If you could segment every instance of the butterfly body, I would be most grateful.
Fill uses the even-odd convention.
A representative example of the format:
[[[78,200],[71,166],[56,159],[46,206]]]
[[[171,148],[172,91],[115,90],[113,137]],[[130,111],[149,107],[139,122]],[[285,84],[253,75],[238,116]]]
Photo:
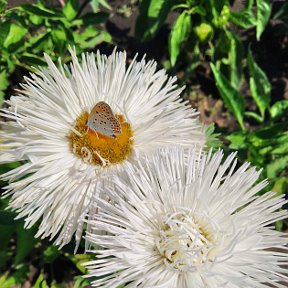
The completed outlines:
[[[88,117],[87,125],[89,129],[93,130],[96,134],[98,132],[112,138],[116,138],[116,135],[121,133],[122,132],[120,123],[114,115],[112,110],[108,104],[102,101],[96,104],[91,111]]]

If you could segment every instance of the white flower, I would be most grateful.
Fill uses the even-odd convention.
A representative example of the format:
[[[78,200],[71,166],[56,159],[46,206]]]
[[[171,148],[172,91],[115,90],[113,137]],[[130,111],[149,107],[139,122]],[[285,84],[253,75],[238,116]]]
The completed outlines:
[[[7,118],[2,123],[0,137],[6,139],[2,144],[0,162],[23,161],[21,166],[3,175],[2,179],[9,181],[5,195],[11,197],[9,207],[19,212],[18,217],[25,217],[25,227],[29,228],[38,221],[40,223],[37,237],[49,237],[55,240],[55,244],[62,246],[70,241],[75,231],[77,244],[81,238],[84,216],[89,212],[92,196],[98,193],[99,189],[110,181],[112,176],[126,169],[126,164],[133,161],[136,155],[152,153],[159,147],[176,144],[186,146],[193,145],[199,147],[204,145],[205,138],[198,121],[196,112],[186,103],[181,102],[180,93],[183,89],[178,89],[175,83],[177,78],[169,78],[164,70],[156,71],[156,62],[143,59],[139,62],[134,59],[130,65],[126,67],[126,54],[113,52],[109,58],[99,53],[82,55],[82,65],[78,62],[75,52],[71,51],[72,63],[69,67],[60,63],[58,69],[46,54],[45,57],[49,68],[41,68],[29,78],[25,78],[26,82],[17,96],[13,96],[7,103],[9,107],[2,109],[1,115]],[[121,125],[122,133],[114,139],[87,129],[87,119],[91,110],[100,101],[104,101],[109,105]]]
[[[202,288],[206,287],[223,288],[288,287],[279,282],[287,280],[286,271],[280,266],[288,263],[285,234],[274,230],[273,223],[288,216],[286,211],[278,211],[286,201],[272,192],[259,196],[255,195],[268,183],[264,181],[254,186],[259,174],[248,162],[235,171],[236,162],[235,154],[231,154],[224,163],[220,164],[223,157],[222,151],[200,156],[192,150],[185,152],[181,149],[165,150],[147,160],[134,166],[129,164],[125,171],[128,176],[121,179],[115,179],[115,188],[109,188],[109,195],[112,200],[96,199],[99,210],[97,217],[88,221],[92,230],[86,234],[87,241],[96,244],[88,251],[96,254],[96,259],[85,264],[89,270],[87,277],[98,277],[91,283],[96,287],[119,287],[124,284],[128,287]]]

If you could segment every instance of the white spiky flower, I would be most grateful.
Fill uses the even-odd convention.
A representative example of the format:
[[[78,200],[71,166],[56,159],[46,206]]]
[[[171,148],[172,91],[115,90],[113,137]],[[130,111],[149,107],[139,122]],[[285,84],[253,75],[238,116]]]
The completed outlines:
[[[231,154],[221,166],[223,154],[220,150],[213,155],[209,154],[200,156],[192,150],[185,152],[181,148],[172,150],[164,150],[158,155],[151,157],[144,162],[128,166],[125,171],[127,177],[115,180],[116,186],[108,188],[111,201],[96,199],[99,213],[95,219],[91,218],[88,222],[92,230],[87,232],[86,239],[93,244],[88,252],[95,253],[96,259],[85,264],[89,270],[87,277],[95,277],[91,284],[97,287],[124,287],[207,288],[239,288],[288,287],[280,282],[287,281],[286,270],[280,266],[288,263],[288,255],[285,245],[288,241],[285,234],[274,230],[273,222],[287,217],[287,211],[278,211],[286,201],[282,197],[269,192],[261,196],[255,195],[267,184],[266,180],[254,186],[260,172],[246,163],[235,171],[236,163],[235,154]]]
[[[61,246],[69,242],[75,231],[77,243],[81,237],[84,216],[89,210],[91,199],[105,183],[110,181],[111,176],[125,170],[126,164],[134,160],[136,155],[152,153],[160,146],[176,144],[186,146],[195,145],[200,147],[204,145],[205,138],[198,121],[196,112],[187,103],[183,103],[179,95],[183,88],[177,88],[175,77],[168,77],[164,70],[156,71],[157,62],[151,61],[146,62],[144,58],[138,63],[134,58],[130,65],[126,67],[126,53],[116,52],[107,57],[99,53],[82,55],[82,63],[78,62],[75,52],[71,51],[72,60],[70,67],[60,64],[58,69],[46,54],[45,57],[49,68],[41,68],[29,78],[25,78],[26,84],[22,85],[23,90],[6,102],[8,107],[1,110],[1,115],[6,118],[2,123],[1,138],[5,139],[1,151],[0,162],[23,161],[21,166],[3,175],[2,179],[9,181],[5,195],[11,197],[9,207],[19,212],[18,218],[24,217],[27,229],[40,220],[37,236],[54,238],[56,244]],[[122,129],[115,139],[95,132],[86,126],[90,111],[99,101],[104,101],[110,106]]]

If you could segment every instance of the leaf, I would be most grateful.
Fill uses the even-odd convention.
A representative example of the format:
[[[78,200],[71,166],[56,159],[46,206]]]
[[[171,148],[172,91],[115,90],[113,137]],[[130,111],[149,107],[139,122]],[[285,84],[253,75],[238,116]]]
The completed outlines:
[[[250,49],[249,48],[248,55],[248,63],[250,78],[250,88],[252,96],[260,111],[262,118],[264,118],[265,110],[269,107],[271,90],[271,85],[265,73],[264,72],[257,64],[254,60]]]
[[[274,120],[279,118],[284,115],[285,112],[288,108],[288,100],[281,100],[279,101],[278,101],[271,107],[270,112],[271,116]]]
[[[180,14],[175,23],[172,29],[169,40],[169,47],[170,59],[172,66],[175,64],[181,48],[181,44],[187,39],[191,30],[191,18],[189,14],[185,11],[181,14]]]
[[[47,66],[47,62],[43,60],[43,57],[39,57],[39,56],[28,53],[24,53],[21,58],[21,61],[25,62],[27,65],[36,67],[41,66]]]
[[[8,245],[15,231],[15,227],[11,226],[4,226],[0,225],[0,268],[4,266],[7,260],[11,257]],[[0,282],[0,287],[2,287],[1,284]],[[3,212],[2,210],[1,212]]]
[[[16,266],[17,265],[21,263],[22,263],[25,258],[33,249],[35,245],[38,241],[34,236],[36,233],[37,229],[36,225],[30,229],[26,229],[21,225],[20,224],[17,228],[16,249],[16,254],[14,262]]]
[[[250,9],[245,9],[239,12],[231,12],[230,17],[231,21],[237,25],[243,28],[248,29],[255,26],[256,24],[256,19],[253,13]]]
[[[90,5],[93,11],[93,12],[97,12],[99,9],[99,5],[101,5],[105,8],[109,10],[112,10],[111,6],[110,6],[106,0],[90,0],[89,3],[90,1]]]
[[[82,20],[84,25],[84,26],[95,25],[103,23],[107,21],[109,17],[109,13],[99,12],[97,13],[88,13],[81,17],[80,20]]]
[[[271,14],[272,6],[271,1],[269,0],[256,0],[257,7],[256,18],[256,37],[259,42],[261,35],[263,32],[269,20]]]
[[[229,148],[234,150],[238,150],[245,149],[247,147],[247,143],[246,136],[244,133],[240,132],[234,132],[226,137],[230,142]]]
[[[16,214],[14,212],[6,211],[0,211],[0,225],[9,226],[15,226],[19,224],[23,224],[23,220],[19,219],[15,220]]]
[[[1,274],[0,283],[0,287],[3,288],[7,288],[18,287],[18,286],[23,284],[24,279],[28,274],[29,270],[29,266],[27,265],[25,265],[11,275],[8,276],[8,273],[3,275],[3,277]]]
[[[0,107],[2,106],[4,99],[5,95],[4,92],[7,88],[9,84],[7,72],[4,69],[1,73],[0,71]]]
[[[275,160],[267,165],[267,177],[269,178],[273,178],[275,177],[285,169],[286,169],[288,162],[288,155],[284,156],[286,157],[282,157]]]
[[[259,115],[258,114],[254,112],[249,111],[247,112],[246,112],[243,114],[252,118],[258,122],[258,123],[262,123],[264,119]]]
[[[49,284],[48,286],[46,279],[45,281],[45,277],[43,271],[39,274],[39,275],[33,287],[34,288],[49,288]]]
[[[236,34],[232,33],[227,33],[227,35],[230,41],[230,48],[228,54],[229,63],[230,75],[230,82],[233,87],[238,91],[242,81],[242,63],[244,52],[243,44]]]
[[[48,263],[52,263],[55,259],[59,257],[60,253],[60,252],[57,246],[51,245],[53,246],[50,246],[44,251],[43,256],[44,262],[50,264]]]
[[[20,26],[20,24],[15,23],[11,23],[10,27],[9,32],[3,44],[4,47],[7,48],[13,44],[15,44],[18,42],[24,37],[27,32],[28,31],[26,27]]]
[[[66,0],[62,12],[63,10],[63,13],[68,20],[73,20],[76,16],[78,12],[79,6],[79,1],[77,0]]]
[[[74,263],[74,264],[81,273],[86,274],[87,270],[88,269],[84,266],[82,264],[91,260],[91,255],[87,254],[69,254],[65,255],[70,261]]]
[[[74,284],[73,288],[83,288],[81,287],[85,288],[85,287],[87,288],[89,286],[90,282],[82,277],[83,276],[75,276],[73,280],[74,280],[75,283]],[[117,288],[119,288],[122,286],[117,286]]]
[[[218,19],[221,13],[226,1],[224,0],[209,0],[208,2],[207,0],[207,4],[211,7],[209,7],[212,13],[214,19]]]
[[[272,189],[271,189],[272,191],[277,193],[278,196],[279,194],[279,196],[286,193],[286,189],[288,188],[288,178],[284,177],[279,177],[275,182]]]
[[[276,13],[274,14],[273,19],[277,19],[282,20],[288,19],[288,2],[284,3],[283,1],[284,5],[283,3],[282,5]]]
[[[177,1],[175,0],[151,0],[149,1],[141,1],[140,8],[139,7],[140,13],[137,19],[136,26],[136,36],[143,41],[146,41],[152,39],[158,31],[166,19],[172,7]]]
[[[4,23],[0,22],[1,27],[0,32],[0,47],[3,47],[5,39],[6,39],[9,32],[11,23],[9,21],[5,21]]]
[[[273,149],[272,154],[275,155],[279,155],[284,154],[288,152],[288,142],[287,142],[283,144],[278,146],[278,147]]]
[[[29,39],[27,45],[26,44],[27,50],[27,51],[32,52],[35,54],[41,53],[42,55],[43,51],[47,51],[46,52],[50,50],[51,50],[53,46],[51,38],[51,33],[49,32],[45,32],[34,36]]]
[[[43,17],[41,16],[36,15],[32,14],[34,15],[31,14],[29,17],[29,19],[31,22],[32,23],[37,26],[41,24],[43,21]]]
[[[33,15],[42,16],[40,17],[55,19],[60,19],[62,18],[61,15],[57,14],[53,11],[42,7],[40,7],[35,4],[31,5],[32,4],[25,4],[20,7],[25,11],[32,14]]]
[[[215,131],[215,124],[213,123],[211,123],[208,127],[205,125],[206,144],[208,149],[213,148],[218,148],[222,146],[222,142],[219,139],[220,133],[214,133]]]
[[[103,31],[98,31],[95,27],[89,26],[80,34],[78,32],[74,32],[73,35],[75,43],[76,43],[83,49],[92,48],[101,43],[104,42],[111,43],[112,39],[111,35],[107,32]]]
[[[245,129],[243,121],[244,109],[244,101],[242,97],[238,91],[231,85],[227,79],[221,72],[217,70],[216,66],[212,63],[211,64],[211,68],[213,72],[216,81],[216,85],[220,94],[222,97],[227,107],[232,111],[240,125],[242,130],[246,130]]]
[[[5,12],[6,7],[7,3],[7,0],[0,0],[0,12],[1,14]]]
[[[212,39],[213,37],[214,32],[213,27],[209,24],[204,22],[197,26],[193,29],[195,34],[196,34],[197,38],[200,42],[206,42]],[[191,20],[191,17],[190,18]]]

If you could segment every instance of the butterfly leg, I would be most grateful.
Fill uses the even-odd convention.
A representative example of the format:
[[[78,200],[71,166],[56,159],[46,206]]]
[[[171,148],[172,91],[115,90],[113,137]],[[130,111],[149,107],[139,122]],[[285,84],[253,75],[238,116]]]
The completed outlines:
[[[96,131],[92,130],[95,134],[97,138],[98,140],[99,138],[98,133]],[[89,127],[87,125],[87,129],[84,135],[88,135],[87,134],[89,130]]]

